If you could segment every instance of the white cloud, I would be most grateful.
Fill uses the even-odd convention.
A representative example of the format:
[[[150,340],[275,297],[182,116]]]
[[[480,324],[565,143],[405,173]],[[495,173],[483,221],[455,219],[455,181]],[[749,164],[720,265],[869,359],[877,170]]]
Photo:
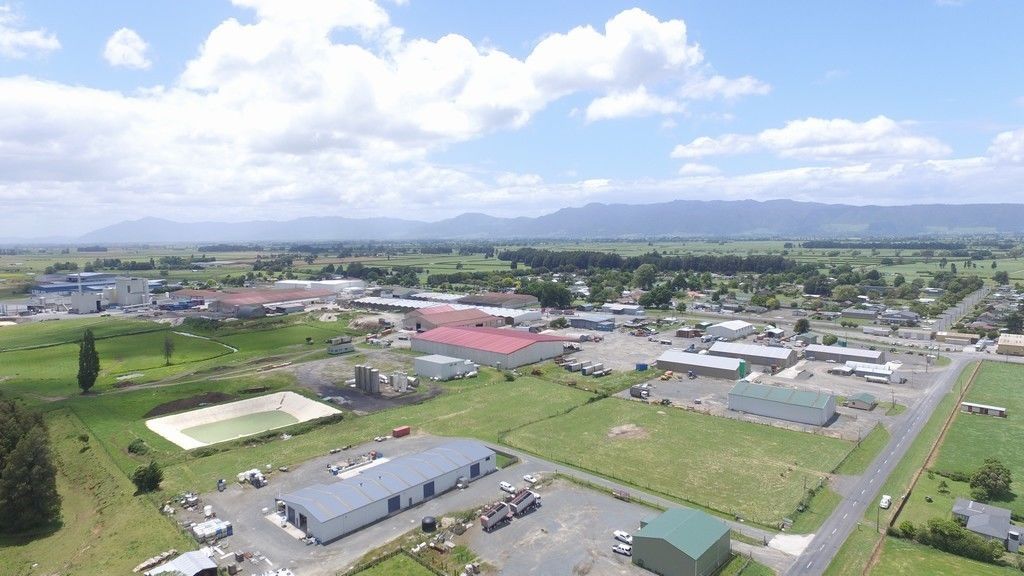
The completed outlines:
[[[996,161],[1017,164],[1024,164],[1024,129],[1017,129],[1019,130],[1003,132],[997,135],[988,150],[989,153]]]
[[[508,187],[527,187],[540,185],[543,181],[542,177],[536,174],[521,174],[505,172],[499,174],[495,177],[495,181],[499,186]]]
[[[138,33],[129,28],[120,28],[109,37],[105,45],[104,58],[111,66],[135,69],[149,69],[152,63],[147,56],[149,46]]]
[[[698,176],[715,175],[721,173],[720,169],[712,165],[690,162],[692,163],[685,163],[678,171],[679,174],[685,176]]]
[[[846,119],[830,119],[810,118],[788,122],[783,128],[768,129],[756,134],[726,134],[716,138],[700,137],[687,144],[675,146],[671,157],[689,159],[719,155],[767,152],[786,158],[830,159],[883,158],[888,159],[935,158],[950,154],[950,148],[935,138],[913,134],[908,123],[899,123],[882,115],[863,122],[858,122]]]
[[[664,115],[684,112],[685,107],[682,103],[648,93],[645,87],[641,85],[631,92],[617,92],[593,100],[586,109],[586,118],[588,122],[611,119],[646,116],[654,114],[660,114]]]
[[[8,5],[0,5],[0,56],[13,59],[24,58],[28,56],[45,54],[59,49],[61,45],[56,35],[43,29],[22,29],[22,18]]]
[[[705,100],[718,98],[733,99],[748,95],[767,95],[771,89],[770,85],[750,76],[744,76],[732,79],[717,75],[708,78],[698,77],[692,79],[682,86],[680,93],[684,98]]]

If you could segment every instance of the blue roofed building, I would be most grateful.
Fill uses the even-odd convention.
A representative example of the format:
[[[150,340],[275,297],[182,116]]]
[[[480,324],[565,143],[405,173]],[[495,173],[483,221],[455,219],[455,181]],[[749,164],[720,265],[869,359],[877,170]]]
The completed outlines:
[[[479,443],[461,440],[447,443],[419,453],[403,456],[363,470],[350,478],[327,484],[315,484],[279,497],[285,504],[286,521],[322,542],[330,542],[372,523],[397,513],[454,488],[461,477],[471,481],[497,470],[495,452]]]

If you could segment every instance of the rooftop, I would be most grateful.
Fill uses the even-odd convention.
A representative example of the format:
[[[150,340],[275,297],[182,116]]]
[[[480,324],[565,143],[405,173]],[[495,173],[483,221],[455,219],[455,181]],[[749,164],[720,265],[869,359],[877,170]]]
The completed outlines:
[[[693,559],[698,559],[716,542],[730,530],[724,522],[701,511],[685,508],[670,508],[646,524],[635,536],[647,538],[656,538],[664,540]]]
[[[217,565],[208,557],[200,551],[186,552],[171,560],[155,568],[144,572],[148,576],[154,576],[167,573],[180,573],[186,576],[192,576],[204,570],[217,569]]]
[[[967,517],[967,529],[973,532],[1002,540],[1006,538],[1010,527],[1011,513],[1008,509],[992,506],[961,498],[956,498],[952,510],[953,514]]]
[[[432,308],[422,309],[410,312],[411,315],[417,314],[421,315],[436,325],[440,325],[463,322],[482,321],[497,318],[493,316],[475,308],[456,310],[444,305],[447,310],[436,311]]]
[[[830,393],[806,391],[751,383],[741,381],[736,384],[728,394],[739,396],[798,406],[816,408],[825,408],[832,397]]]
[[[1024,346],[1024,335],[1004,333],[1000,335],[998,342],[999,346],[1000,345]]]
[[[416,362],[425,362],[433,364],[440,364],[465,363],[469,360],[436,354],[431,354],[417,357],[413,360]]]
[[[849,397],[850,400],[854,400],[862,402],[868,404],[876,404],[876,397],[868,393],[858,393]]]
[[[536,334],[526,331],[484,327],[456,327],[442,326],[412,337],[413,340],[421,340],[431,342],[461,346],[484,351],[505,354],[512,353],[538,342],[567,341],[564,337],[541,334]]]
[[[659,356],[658,361],[683,363],[695,366],[731,370],[738,370],[740,365],[741,360],[736,358],[716,356],[705,354],[690,353],[679,349],[668,349]]]
[[[788,348],[774,347],[740,343],[720,342],[716,342],[709,348],[709,353],[713,354],[718,353],[737,354],[747,356],[756,356],[772,358],[782,360],[788,360],[795,352]]]
[[[317,484],[280,496],[281,501],[298,504],[304,507],[321,523],[376,502],[387,499],[405,490],[457,470],[472,463],[494,455],[493,451],[478,442],[461,440],[446,443],[438,447],[415,454],[399,457],[364,471],[350,478],[329,484]]]
[[[744,329],[748,327],[753,327],[753,325],[747,322],[740,320],[731,320],[729,321],[721,322],[713,325],[712,327],[720,327],[725,328],[729,330],[740,330]]]
[[[848,356],[857,356],[865,358],[872,358],[879,359],[882,355],[882,351],[874,351],[865,349],[844,347],[840,346],[812,344],[805,347],[805,353],[815,354],[816,353],[842,354]]]
[[[305,300],[336,295],[330,290],[303,289],[299,290],[281,289],[269,289],[267,290],[254,290],[232,293],[221,293],[213,298],[224,304],[237,306],[248,305],[262,305],[300,300]]]
[[[581,319],[593,322],[614,322],[615,318],[614,315],[597,313],[579,312],[567,318],[571,320],[572,318]]]
[[[499,306],[510,303],[520,305],[526,305],[535,304],[539,301],[535,296],[526,294],[520,294],[497,292],[485,292],[487,293],[474,294],[462,297],[459,301],[465,303],[492,306]]]

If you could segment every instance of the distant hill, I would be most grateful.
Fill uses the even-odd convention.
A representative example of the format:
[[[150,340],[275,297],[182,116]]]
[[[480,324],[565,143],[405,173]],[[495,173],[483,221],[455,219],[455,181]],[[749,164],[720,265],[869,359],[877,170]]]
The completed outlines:
[[[903,206],[858,206],[774,200],[706,201],[680,200],[655,204],[590,204],[582,207],[564,208],[543,216],[504,218],[469,212],[437,223],[387,218],[309,217],[286,221],[256,221],[232,223],[205,222],[181,223],[153,218],[122,222],[78,237],[79,242],[100,243],[252,241],[402,240],[453,239],[555,239],[689,237],[900,237],[937,234],[1024,233],[1024,204],[911,205]]]

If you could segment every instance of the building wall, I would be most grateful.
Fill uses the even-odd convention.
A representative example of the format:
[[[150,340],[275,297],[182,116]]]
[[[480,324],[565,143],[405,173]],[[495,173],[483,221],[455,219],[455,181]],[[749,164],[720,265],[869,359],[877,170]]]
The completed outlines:
[[[771,401],[762,399],[730,394],[728,399],[729,409],[742,412],[818,426],[824,425],[832,416],[835,412],[835,403],[834,396],[830,398],[825,408],[808,407]]]
[[[403,328],[410,330],[416,330],[427,331],[442,326],[447,326],[458,327],[462,326],[481,327],[501,327],[506,324],[505,319],[498,317],[493,317],[452,322],[441,324],[436,324],[432,322],[430,316],[408,315],[403,321]]]
[[[388,509],[388,502],[385,498],[321,523],[301,505],[287,502],[286,518],[298,528],[298,514],[302,513],[307,519],[306,532],[313,535],[322,542],[326,543],[358,530],[372,523],[389,516]],[[400,493],[400,508],[395,514],[453,489],[459,477],[470,479],[470,464],[459,469],[408,488]],[[480,460],[480,475],[470,480],[476,480],[496,471],[496,455],[492,454],[485,460]],[[423,498],[423,486],[431,481],[435,482],[435,494],[428,498]],[[373,473],[371,468],[367,473]]]
[[[737,339],[750,334],[753,333],[754,327],[750,325],[738,330],[733,330],[726,327],[712,325],[706,329],[706,334],[716,337],[723,337],[732,340]]]
[[[1024,356],[1024,345],[997,344],[997,354],[1003,354],[1019,356]]]
[[[696,562],[696,569],[695,576],[712,576],[723,566],[731,560],[730,535],[727,530]]]
[[[114,302],[120,306],[132,306],[146,303],[148,294],[148,280],[144,278],[117,278],[115,281],[115,295]]]
[[[638,566],[661,576],[696,576],[696,562],[691,558],[664,539],[640,536],[634,536],[632,562]]]
[[[601,331],[614,331],[614,321],[608,322],[596,322],[588,319],[568,317],[570,327],[582,329],[585,329]]]
[[[808,351],[807,354],[811,355],[817,361],[825,361],[832,360],[838,363],[844,363],[848,361],[867,363],[885,363],[885,352],[881,353],[877,360],[863,357],[864,356],[848,354],[840,352],[836,353],[828,352],[814,352]]]
[[[657,368],[664,370],[671,370],[675,372],[686,372],[692,370],[696,375],[704,377],[718,378],[735,380],[740,378],[738,369],[735,370],[709,367],[698,365],[690,364],[683,362],[658,360],[656,363]]]
[[[436,378],[440,380],[449,380],[461,374],[465,374],[472,370],[472,366],[468,366],[465,362],[440,363],[423,361],[419,358],[414,358],[414,371],[419,375],[428,378]]]

